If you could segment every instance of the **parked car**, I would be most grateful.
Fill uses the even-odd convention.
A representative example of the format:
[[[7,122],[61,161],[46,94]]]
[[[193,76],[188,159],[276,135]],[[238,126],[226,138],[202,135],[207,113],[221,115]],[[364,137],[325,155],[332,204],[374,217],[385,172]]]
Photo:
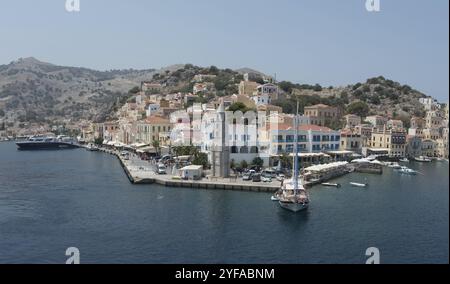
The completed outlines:
[[[160,159],[159,161],[161,162],[165,162],[171,160],[172,158],[172,156],[170,155],[163,155]]]
[[[263,175],[261,179],[263,183],[264,182],[272,182],[272,178],[271,177],[266,175],[266,176]]]
[[[275,170],[269,169],[265,169],[262,173],[263,175],[267,177],[276,178],[277,175]]]
[[[261,182],[261,175],[259,174],[254,174],[252,178],[252,182]]]
[[[159,164],[157,170],[157,174],[162,175],[166,174],[166,166],[163,164]]]
[[[245,181],[249,181],[252,180],[253,176],[253,174],[249,173],[245,173],[242,178],[244,182]]]
[[[280,174],[275,178],[279,181],[282,181],[286,178],[284,174]]]

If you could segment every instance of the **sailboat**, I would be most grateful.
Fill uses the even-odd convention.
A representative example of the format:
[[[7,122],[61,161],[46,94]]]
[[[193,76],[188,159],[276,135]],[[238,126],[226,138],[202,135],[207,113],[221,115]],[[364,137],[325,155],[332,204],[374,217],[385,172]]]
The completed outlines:
[[[298,167],[299,169],[298,160],[298,130],[299,124],[298,105],[297,101],[297,114],[294,119],[294,130],[295,128],[294,143],[295,153],[294,158],[293,175],[292,179],[286,180],[283,183],[281,187],[281,193],[279,197],[279,203],[282,208],[295,212],[299,212],[308,208],[310,201],[308,194],[303,184],[303,180],[299,176]]]

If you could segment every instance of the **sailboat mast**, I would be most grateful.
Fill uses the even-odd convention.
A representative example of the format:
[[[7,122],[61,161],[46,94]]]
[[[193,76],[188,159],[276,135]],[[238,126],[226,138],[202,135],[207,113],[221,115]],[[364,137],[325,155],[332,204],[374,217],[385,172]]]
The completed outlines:
[[[294,158],[294,189],[295,195],[297,195],[298,189],[298,131],[299,123],[298,119],[299,107],[299,103],[297,100],[297,111],[294,120],[294,129],[295,127],[294,136],[294,149],[295,153]]]

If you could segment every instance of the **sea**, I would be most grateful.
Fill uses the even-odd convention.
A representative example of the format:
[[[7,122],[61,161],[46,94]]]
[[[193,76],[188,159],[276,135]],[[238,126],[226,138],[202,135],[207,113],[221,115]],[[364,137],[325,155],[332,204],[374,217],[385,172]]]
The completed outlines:
[[[310,189],[311,203],[307,211],[293,213],[280,208],[278,203],[270,200],[271,194],[266,193],[162,187],[158,185],[134,185],[129,182],[116,157],[102,152],[90,152],[83,149],[52,151],[18,151],[14,142],[1,142],[0,147],[0,263],[47,263],[64,264],[70,256],[66,253],[68,248],[77,248],[81,263],[170,264],[175,263],[206,264],[321,264],[345,263],[364,264],[370,256],[366,254],[368,248],[377,248],[381,263],[449,263],[449,167],[447,162],[418,163],[413,161],[407,165],[420,173],[415,176],[403,175],[387,167],[382,175],[354,173],[332,180],[341,184],[342,188],[331,188],[318,185]],[[368,188],[351,187],[350,182],[368,183]]]

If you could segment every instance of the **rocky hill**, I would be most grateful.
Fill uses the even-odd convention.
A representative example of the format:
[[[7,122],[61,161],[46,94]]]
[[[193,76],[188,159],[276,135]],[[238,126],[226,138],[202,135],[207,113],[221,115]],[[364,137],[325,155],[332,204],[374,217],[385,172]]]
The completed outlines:
[[[304,106],[320,103],[337,106],[341,108],[344,113],[351,113],[363,116],[372,115],[379,115],[402,120],[409,123],[410,116],[424,116],[424,111],[423,106],[419,101],[420,98],[426,97],[426,95],[410,87],[379,76],[380,77],[370,78],[365,82],[352,85],[337,87],[330,87],[324,88],[319,85],[295,84],[285,81],[279,83],[280,88],[288,94],[288,98],[274,103],[284,108],[284,112],[294,112],[295,101],[300,101],[300,111],[302,111]]]
[[[67,123],[83,120],[100,121],[107,119],[119,105],[125,102],[130,95],[129,91],[144,81],[160,84],[162,88],[161,93],[191,92],[195,81],[195,76],[200,74],[215,75],[206,79],[210,86],[209,90],[199,96],[198,102],[206,102],[218,96],[230,95],[238,92],[238,84],[243,78],[243,73],[250,72],[257,75],[260,82],[265,75],[257,71],[246,68],[235,70],[212,67],[199,67],[191,64],[170,66],[159,70],[123,70],[97,71],[84,68],[59,66],[39,61],[33,58],[25,58],[0,66],[0,119],[21,122],[33,122],[53,124],[60,121]],[[418,99],[426,96],[409,86],[380,77],[369,79],[365,82],[341,87],[323,87],[319,85],[297,84],[285,81],[279,82],[281,99],[273,103],[282,107],[285,112],[292,114],[295,110],[296,102],[300,101],[300,112],[305,106],[321,103],[338,106],[346,113],[353,113],[361,115],[377,114],[408,121],[412,115],[423,116],[423,108]]]
[[[7,117],[8,121],[27,122],[35,122],[76,121],[81,119],[94,120],[102,120],[117,100],[127,96],[128,91],[132,88],[139,85],[141,81],[152,77],[154,70],[123,70],[97,71],[84,68],[59,66],[43,62],[33,58],[25,58],[14,61],[7,65],[0,65],[0,108],[4,117]]]

